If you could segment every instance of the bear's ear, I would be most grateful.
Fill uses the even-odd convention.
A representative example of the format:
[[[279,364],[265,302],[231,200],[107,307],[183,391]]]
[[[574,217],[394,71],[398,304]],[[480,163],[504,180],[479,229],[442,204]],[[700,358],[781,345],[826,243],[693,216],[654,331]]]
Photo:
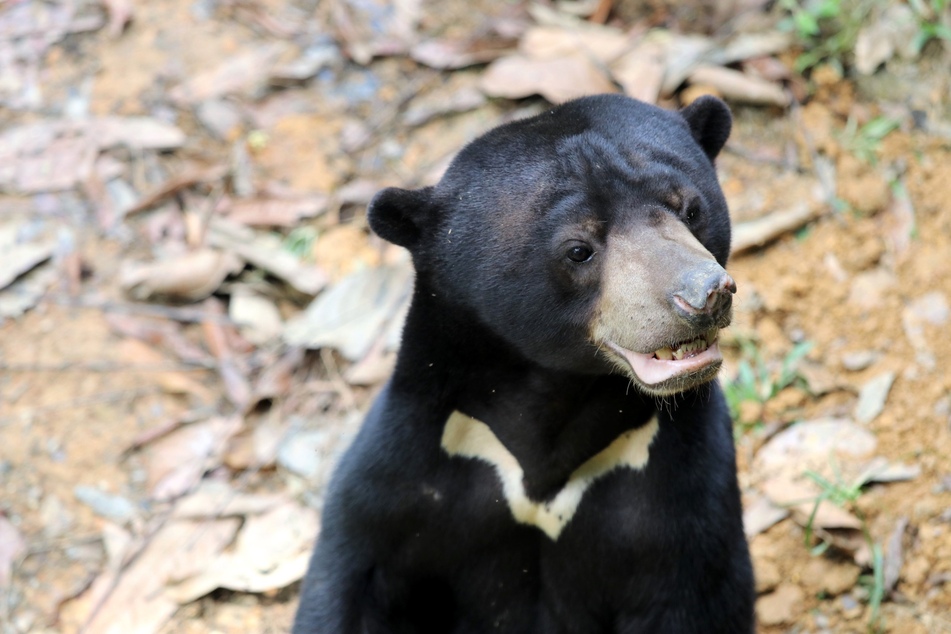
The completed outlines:
[[[712,161],[717,156],[729,137],[732,126],[732,116],[728,107],[721,99],[708,95],[703,95],[684,108],[680,110],[680,114],[686,119],[694,138]]]
[[[382,190],[375,195],[368,206],[368,218],[370,226],[376,234],[388,241],[411,250],[420,238],[422,228],[430,214],[432,187],[414,190],[391,187]]]

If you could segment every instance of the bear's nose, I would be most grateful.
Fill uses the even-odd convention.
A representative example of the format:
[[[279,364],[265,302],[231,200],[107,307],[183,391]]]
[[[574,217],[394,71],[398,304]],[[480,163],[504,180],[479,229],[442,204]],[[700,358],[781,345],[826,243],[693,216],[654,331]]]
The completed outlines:
[[[681,289],[673,293],[672,301],[677,310],[687,317],[711,316],[716,317],[732,305],[732,296],[736,291],[736,284],[732,277],[721,267],[715,264],[690,271],[681,280]]]

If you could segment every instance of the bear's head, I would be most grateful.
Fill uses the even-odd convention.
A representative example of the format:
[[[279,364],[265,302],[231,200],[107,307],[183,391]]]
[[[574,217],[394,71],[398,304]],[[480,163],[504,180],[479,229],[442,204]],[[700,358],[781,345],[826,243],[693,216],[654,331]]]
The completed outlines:
[[[660,396],[677,393],[714,378],[722,360],[716,343],[719,330],[729,324],[734,283],[724,269],[730,246],[729,214],[712,163],[730,133],[732,118],[724,102],[711,97],[701,98],[677,113],[620,96],[604,95],[574,100],[531,118],[499,126],[463,148],[436,186],[413,190],[389,188],[378,193],[369,206],[370,227],[382,237],[411,250],[419,284],[451,304],[466,308],[484,325],[534,363],[547,368],[583,373],[622,372],[647,393]]]

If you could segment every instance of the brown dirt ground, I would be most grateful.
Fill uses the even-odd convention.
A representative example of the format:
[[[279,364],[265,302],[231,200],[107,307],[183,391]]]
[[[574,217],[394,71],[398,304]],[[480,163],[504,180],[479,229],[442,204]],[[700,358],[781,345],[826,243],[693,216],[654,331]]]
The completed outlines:
[[[838,386],[819,398],[791,387],[766,409],[766,424],[850,414],[859,388],[871,377],[891,369],[898,374],[883,413],[868,426],[879,438],[879,452],[891,460],[917,463],[923,471],[914,481],[869,487],[858,503],[876,540],[884,543],[899,518],[907,517],[902,574],[892,599],[883,605],[886,631],[907,633],[951,632],[951,485],[951,417],[945,404],[951,396],[951,378],[943,361],[951,357],[951,341],[938,326],[925,326],[930,350],[938,364],[932,369],[920,364],[902,326],[902,313],[909,302],[935,290],[951,299],[951,142],[901,130],[886,138],[874,167],[856,160],[835,136],[844,125],[843,108],[832,109],[833,97],[805,107],[801,125],[779,113],[741,112],[733,146],[762,153],[766,161],[728,152],[721,161],[722,180],[740,221],[747,207],[781,208],[813,192],[813,181],[782,166],[791,149],[809,167],[809,150],[801,131],[838,167],[838,195],[858,211],[828,212],[803,231],[733,260],[730,269],[740,288],[734,331],[758,340],[768,360],[782,359],[796,340],[815,342],[809,359],[824,368]],[[12,618],[19,631],[71,631],[68,622],[51,621],[62,601],[83,588],[102,564],[98,538],[101,521],[72,497],[75,484],[90,484],[137,499],[144,498],[142,466],[121,451],[140,430],[187,410],[187,400],[158,389],[155,370],[130,367],[123,340],[110,333],[103,310],[71,307],[47,301],[22,319],[0,326],[0,434],[0,508],[20,518],[32,553],[17,572],[25,606]],[[61,46],[49,81],[51,95],[73,84],[89,63],[98,65],[91,103],[94,113],[146,113],[156,76],[185,76],[247,47],[256,38],[248,28],[191,20],[186,2],[162,0],[136,5],[136,27],[121,39],[89,38],[76,50]],[[790,621],[761,629],[764,633],[796,631],[866,632],[867,607],[822,591],[826,580],[841,565],[832,554],[814,557],[804,545],[801,527],[786,519],[751,541],[757,570],[780,588],[799,588]],[[306,112],[279,117],[267,131],[272,142],[259,158],[260,168],[301,187],[333,185],[362,170],[334,144],[348,116],[346,109],[308,92]],[[182,608],[165,632],[204,633],[285,632],[294,608],[296,587],[268,597],[220,592]],[[489,106],[467,115],[439,119],[413,132],[393,130],[394,139],[407,147],[403,164],[383,171],[395,182],[436,169],[447,153],[497,120],[504,108]],[[80,250],[93,275],[86,283],[107,298],[117,297],[115,273],[129,246],[82,229]],[[914,207],[916,231],[908,247],[899,247],[885,173],[899,163]],[[841,367],[844,353],[873,350],[881,356],[869,369],[851,373]],[[193,155],[220,157],[228,150],[193,128]],[[413,66],[387,59],[376,66],[379,77],[396,85]],[[754,430],[739,439],[740,466],[745,477],[751,451],[765,440]],[[57,535],[47,521],[64,513],[71,519],[70,533]],[[221,390],[210,373],[197,371],[193,377],[211,390]],[[122,371],[90,370],[89,362],[115,361]]]

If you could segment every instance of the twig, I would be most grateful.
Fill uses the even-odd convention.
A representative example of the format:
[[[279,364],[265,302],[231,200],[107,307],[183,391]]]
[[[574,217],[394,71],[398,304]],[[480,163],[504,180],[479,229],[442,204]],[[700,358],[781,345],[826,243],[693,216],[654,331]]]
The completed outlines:
[[[68,409],[74,409],[105,402],[111,402],[137,398],[148,394],[160,392],[160,387],[152,387],[99,393],[86,398],[72,399],[60,403],[29,409],[30,414],[46,413]],[[19,414],[10,416],[0,417],[0,428],[19,420]]]
[[[20,373],[69,372],[75,371],[108,373],[113,372],[145,372],[187,371],[210,370],[216,369],[217,365],[212,362],[187,361],[145,364],[138,364],[120,363],[108,361],[93,361],[89,362],[77,361],[67,361],[57,364],[29,364],[9,363],[0,361],[0,371]]]
[[[120,302],[101,300],[84,297],[71,297],[66,295],[50,294],[43,300],[61,306],[96,309],[106,312],[112,312],[141,315],[164,318],[185,323],[199,323],[209,321],[230,325],[234,325],[231,319],[225,314],[209,312],[203,309],[188,307],[177,307],[154,304]]]

